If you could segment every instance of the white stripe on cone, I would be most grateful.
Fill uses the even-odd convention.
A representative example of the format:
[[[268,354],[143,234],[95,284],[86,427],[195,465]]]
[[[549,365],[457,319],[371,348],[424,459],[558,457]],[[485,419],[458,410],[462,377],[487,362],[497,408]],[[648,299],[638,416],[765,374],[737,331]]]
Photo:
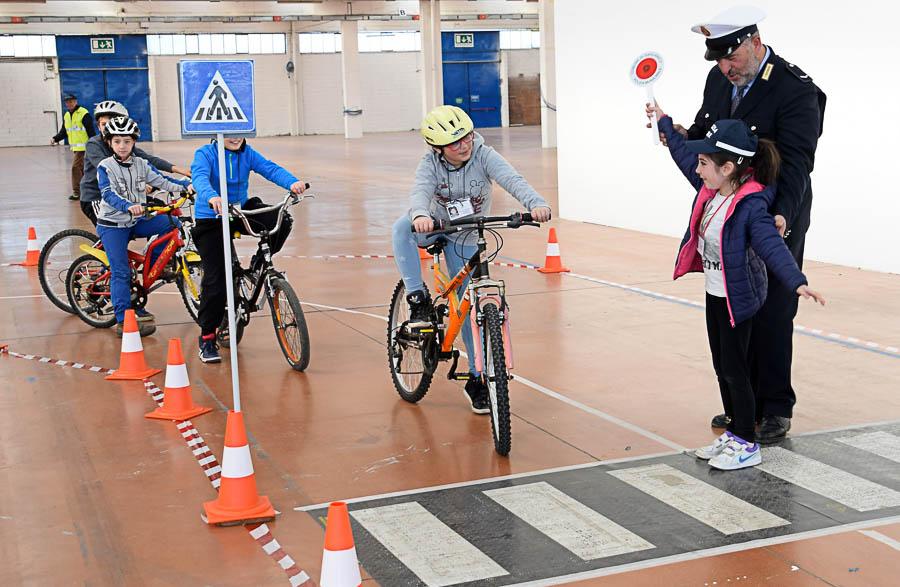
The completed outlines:
[[[27,251],[39,251],[41,247],[39,247],[36,239],[28,239],[27,244]]]
[[[123,332],[122,345],[121,351],[125,353],[139,352],[143,351],[140,335],[138,332]]]
[[[240,447],[224,447],[222,467],[222,476],[229,478],[241,478],[253,475],[254,471],[252,464],[250,450],[248,444]]]
[[[558,243],[547,243],[547,251],[546,255],[550,257],[560,257],[560,249]]]
[[[183,363],[176,365],[167,365],[165,380],[165,387],[173,389],[187,387],[190,385],[187,372],[186,365]]]
[[[323,554],[322,569],[320,580],[320,587],[358,587],[361,583],[361,578],[355,547],[346,550],[336,551],[324,550]]]

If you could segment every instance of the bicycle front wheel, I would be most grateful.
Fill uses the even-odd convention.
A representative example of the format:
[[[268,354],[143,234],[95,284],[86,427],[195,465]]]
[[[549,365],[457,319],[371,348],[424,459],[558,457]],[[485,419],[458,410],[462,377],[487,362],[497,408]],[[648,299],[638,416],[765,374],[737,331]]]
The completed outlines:
[[[76,315],[86,323],[96,328],[109,328],[116,323],[110,292],[110,269],[93,255],[83,255],[75,260],[71,265],[66,276],[66,284],[68,300]]]
[[[495,304],[487,303],[483,305],[483,320],[482,334],[484,345],[484,371],[483,376],[488,389],[491,407],[491,419],[492,433],[495,449],[497,453],[504,456],[508,455],[511,449],[511,428],[508,383],[508,376],[499,310]]]
[[[176,280],[177,286],[180,292],[184,304],[189,314],[194,321],[198,323],[201,287],[203,272],[201,261],[185,261],[187,268],[187,278],[180,268]]]
[[[54,234],[43,246],[40,253],[38,264],[38,272],[41,288],[50,301],[61,310],[71,314],[76,313],[69,302],[66,287],[66,277],[69,269],[75,259],[85,254],[80,248],[81,244],[93,245],[99,241],[99,237],[90,231],[79,229],[68,229]]]
[[[273,323],[278,341],[282,351],[291,368],[297,371],[303,371],[307,368],[310,358],[310,344],[308,331],[300,300],[287,280],[278,278],[271,281],[271,290],[269,300]]]

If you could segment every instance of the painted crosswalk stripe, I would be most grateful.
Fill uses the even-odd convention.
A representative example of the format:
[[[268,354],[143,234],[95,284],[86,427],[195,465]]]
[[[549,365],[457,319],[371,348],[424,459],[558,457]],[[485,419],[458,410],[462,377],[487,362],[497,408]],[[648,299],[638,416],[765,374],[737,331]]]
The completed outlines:
[[[859,511],[868,511],[889,507],[900,506],[900,493],[891,489],[826,464],[779,447],[763,448],[762,464],[757,467],[765,472]]]
[[[518,517],[584,560],[591,560],[655,548],[655,546],[545,482],[528,484],[483,491],[486,495]]]
[[[663,463],[614,471],[609,474],[726,535],[788,525],[788,521],[742,500],[672,467]]]
[[[895,462],[900,463],[900,436],[895,435],[884,431],[875,432],[840,438],[835,439],[839,442],[868,452]]]
[[[399,504],[354,511],[350,514],[424,583],[429,587],[438,587],[508,575],[507,571],[433,515],[417,502]]]

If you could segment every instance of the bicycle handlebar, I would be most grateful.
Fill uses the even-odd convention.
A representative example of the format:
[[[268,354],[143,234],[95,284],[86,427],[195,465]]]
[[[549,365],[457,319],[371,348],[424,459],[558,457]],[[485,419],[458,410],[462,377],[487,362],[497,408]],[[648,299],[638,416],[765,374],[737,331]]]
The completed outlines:
[[[228,206],[229,214],[242,221],[246,230],[246,234],[258,238],[262,236],[253,230],[250,225],[250,217],[264,213],[278,210],[278,216],[276,224],[269,232],[270,234],[279,232],[287,207],[296,205],[300,203],[305,199],[312,196],[303,195],[299,196],[289,191],[285,196],[282,201],[277,204],[251,210],[243,210],[232,205]],[[309,188],[309,184],[305,183],[305,188]]]
[[[427,236],[445,234],[450,234],[480,227],[501,228],[504,226],[487,226],[496,223],[505,223],[505,227],[515,229],[525,225],[540,227],[539,223],[534,221],[531,213],[515,213],[508,216],[484,216],[451,220],[434,220],[436,229],[424,234]],[[416,232],[414,226],[411,227],[412,232]]]
[[[143,217],[148,218],[161,214],[166,214],[182,207],[189,199],[192,203],[194,199],[194,195],[186,191],[182,191],[178,199],[163,206],[145,206],[144,208]]]

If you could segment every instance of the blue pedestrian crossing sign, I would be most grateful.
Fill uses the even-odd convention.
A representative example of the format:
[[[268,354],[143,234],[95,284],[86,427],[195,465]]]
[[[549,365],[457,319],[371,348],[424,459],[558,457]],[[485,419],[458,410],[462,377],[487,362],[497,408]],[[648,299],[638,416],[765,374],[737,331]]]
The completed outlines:
[[[179,73],[181,104],[182,136],[224,134],[251,135],[256,132],[254,78],[254,62],[249,60],[210,61],[206,60],[184,60],[179,63]]]

